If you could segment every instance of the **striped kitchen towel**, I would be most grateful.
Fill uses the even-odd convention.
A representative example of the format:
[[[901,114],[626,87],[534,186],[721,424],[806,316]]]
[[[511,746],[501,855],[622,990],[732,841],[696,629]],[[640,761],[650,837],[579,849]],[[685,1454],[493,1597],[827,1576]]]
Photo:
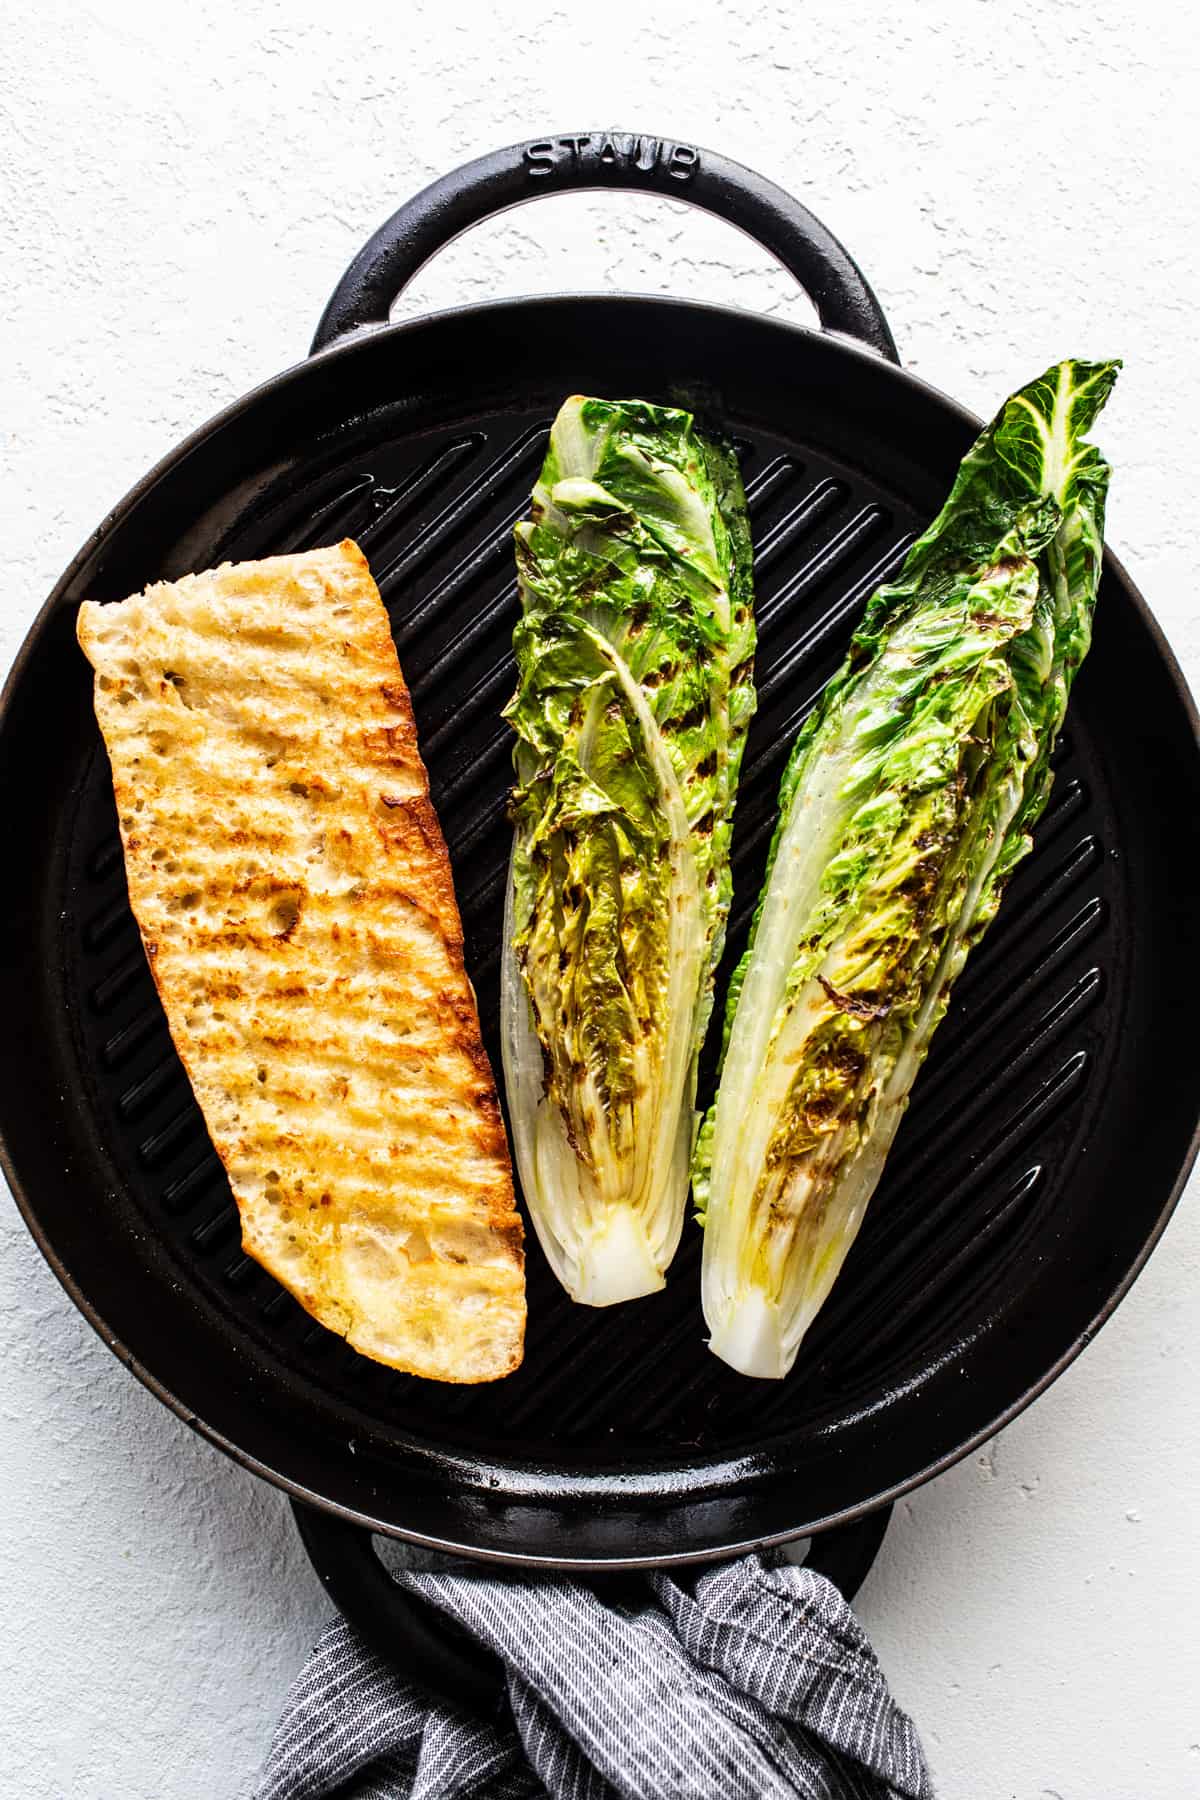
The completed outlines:
[[[404,1570],[395,1578],[449,1615],[502,1659],[509,1701],[503,1715],[487,1721],[434,1701],[401,1679],[340,1620],[328,1626],[288,1697],[254,1800],[535,1800],[611,1800],[931,1800],[933,1791],[915,1726],[893,1701],[875,1655],[846,1601],[826,1578],[802,1567],[754,1555],[706,1570],[689,1588],[664,1571],[651,1577],[654,1601],[636,1612],[608,1605],[578,1580]]]

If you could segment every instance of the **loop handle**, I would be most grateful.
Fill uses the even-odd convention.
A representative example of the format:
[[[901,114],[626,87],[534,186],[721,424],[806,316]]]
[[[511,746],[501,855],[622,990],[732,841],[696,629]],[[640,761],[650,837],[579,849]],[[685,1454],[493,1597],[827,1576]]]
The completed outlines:
[[[779,260],[815,305],[822,328],[855,338],[893,361],[899,360],[890,328],[869,283],[843,246],[813,214],[777,185],[732,160],[693,145],[643,134],[602,131],[565,133],[517,144],[474,160],[429,185],[394,213],[355,257],[327,305],[312,344],[316,353],[350,332],[387,323],[394,302],[428,259],[467,229],[493,215],[548,194],[599,188],[649,192],[688,202],[740,228]]]
[[[299,1534],[315,1570],[337,1608],[370,1647],[404,1677],[438,1699],[483,1717],[493,1717],[505,1700],[505,1678],[499,1660],[438,1611],[397,1584],[377,1554],[371,1534],[356,1525],[293,1499],[292,1506]],[[893,1510],[889,1505],[847,1526],[820,1533],[812,1539],[805,1565],[828,1577],[851,1602],[869,1570],[882,1543]],[[630,1587],[644,1589],[631,1571],[590,1576],[602,1597],[631,1599]]]
[[[331,1514],[293,1499],[292,1510],[301,1540],[318,1577],[340,1613],[377,1654],[436,1699],[483,1716],[495,1714],[505,1694],[503,1672],[497,1660],[442,1615],[398,1585],[380,1559],[369,1532]]]

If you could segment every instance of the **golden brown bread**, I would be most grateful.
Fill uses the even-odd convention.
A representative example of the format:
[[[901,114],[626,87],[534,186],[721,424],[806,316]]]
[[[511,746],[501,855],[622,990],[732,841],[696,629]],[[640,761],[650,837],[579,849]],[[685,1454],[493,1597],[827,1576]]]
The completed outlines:
[[[472,1382],[503,1376],[520,1363],[525,1315],[522,1239],[503,1124],[462,954],[462,934],[445,844],[429,796],[409,698],[378,592],[360,549],[351,543],[188,576],[113,605],[83,604],[78,639],[96,671],[95,708],[110,755],[131,900],[171,1030],[240,1208],[244,1246],[321,1321],[374,1359],[430,1378]]]

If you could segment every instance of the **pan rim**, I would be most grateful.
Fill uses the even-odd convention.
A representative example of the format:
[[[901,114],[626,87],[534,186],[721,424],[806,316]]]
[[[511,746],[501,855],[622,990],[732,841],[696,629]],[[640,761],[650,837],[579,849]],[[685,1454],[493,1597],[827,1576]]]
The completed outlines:
[[[152,1393],[233,1460],[285,1491],[336,1516],[388,1536],[497,1564],[584,1569],[670,1566],[737,1555],[750,1548],[780,1543],[850,1522],[911,1491],[972,1452],[1037,1398],[1079,1355],[1126,1296],[1159,1241],[1180,1198],[1200,1148],[1199,1118],[1170,1192],[1135,1259],[1094,1317],[1049,1369],[988,1424],[958,1446],[911,1476],[842,1511],[781,1531],[707,1549],[618,1558],[572,1557],[483,1548],[401,1527],[317,1494],[233,1442],[166,1387],[111,1329],[52,1247],[12,1162],[5,1134],[0,1126],[0,1163],[25,1224],[61,1285],[103,1341]],[[978,430],[978,418],[913,372],[888,363],[878,353],[845,337],[741,309],[663,295],[562,293],[473,303],[359,331],[267,378],[200,425],[164,455],[105,516],[78,551],[37,614],[15,656],[0,693],[0,743],[25,670],[50,619],[80,569],[144,496],[211,436],[319,362],[362,354],[373,340],[418,333],[457,320],[474,321],[482,315],[589,305],[680,309],[720,319],[735,315],[780,336],[816,340],[844,356],[886,369],[889,377],[934,401],[968,429]],[[1151,642],[1200,750],[1200,718],[1183,673],[1151,609],[1116,557],[1106,550],[1106,560]]]

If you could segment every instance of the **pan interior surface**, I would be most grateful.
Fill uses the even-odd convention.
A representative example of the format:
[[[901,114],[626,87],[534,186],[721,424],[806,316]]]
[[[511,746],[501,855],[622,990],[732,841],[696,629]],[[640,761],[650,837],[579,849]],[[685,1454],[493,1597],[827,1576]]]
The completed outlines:
[[[18,851],[0,990],[16,1022],[1,1102],[9,1165],[31,1223],[70,1289],[144,1378],[231,1451],[284,1485],[386,1530],[493,1556],[594,1564],[705,1554],[847,1517],[954,1457],[1043,1385],[1111,1306],[1159,1229],[1188,1154],[1197,1098],[1184,1033],[1196,1006],[1200,942],[1176,872],[1197,863],[1196,751],[1190,720],[1152,629],[1119,569],[1106,572],[1094,641],[1059,749],[1054,797],[993,929],[963,975],[858,1241],[788,1380],[751,1383],[707,1354],[699,1302],[699,1230],[689,1223],[664,1294],[599,1312],[569,1303],[528,1233],[529,1325],[525,1365],[505,1382],[471,1389],[428,1384],[369,1363],[317,1324],[240,1249],[236,1208],[166,1029],[127,899],[107,761],[90,713],[88,671],[73,642],[74,608],[189,569],[354,537],[368,555],[391,619],[452,861],[487,1046],[498,1074],[498,958],[509,828],[510,734],[498,715],[514,684],[510,637],[517,610],[510,527],[525,507],[557,402],[573,390],[688,402],[719,415],[740,446],[756,545],[759,699],[738,800],[730,939],[717,995],[742,947],[772,828],[777,784],[796,728],[840,659],[863,604],[940,502],[973,428],[949,403],[862,352],[769,322],[672,302],[596,299],[476,308],[365,338],[269,383],[155,474],[74,566],[25,657],[5,718],[5,783]],[[716,1029],[703,1068],[701,1101],[711,1094]],[[1113,730],[1117,718],[1139,730],[1137,755]]]

